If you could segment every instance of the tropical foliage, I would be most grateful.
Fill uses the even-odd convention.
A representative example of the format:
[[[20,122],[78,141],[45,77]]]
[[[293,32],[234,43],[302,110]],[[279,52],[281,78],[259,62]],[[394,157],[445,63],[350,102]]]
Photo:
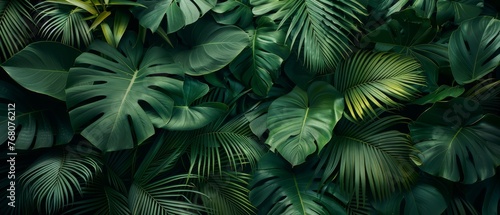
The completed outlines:
[[[0,0],[0,157],[5,161],[15,157],[15,166],[2,165],[0,183],[3,195],[0,214],[142,214],[215,214],[220,215],[260,214],[498,214],[500,210],[500,7],[499,1],[477,0],[227,0],[223,1],[209,0]],[[6,197],[14,182],[15,199]]]

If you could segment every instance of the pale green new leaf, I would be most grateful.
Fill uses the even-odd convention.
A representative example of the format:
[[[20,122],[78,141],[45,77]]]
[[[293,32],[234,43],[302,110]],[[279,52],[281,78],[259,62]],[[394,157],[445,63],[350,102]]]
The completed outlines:
[[[110,151],[131,148],[136,144],[140,144],[155,133],[154,126],[162,126],[170,120],[174,103],[169,94],[182,91],[182,81],[171,77],[182,72],[165,50],[156,46],[145,51],[142,44],[136,44],[137,40],[133,37],[123,38],[118,50],[101,41],[97,41],[89,46],[90,50],[102,54],[102,56],[89,52],[84,53],[76,59],[77,66],[70,69],[67,90],[67,104],[70,109],[70,116],[74,128],[83,128],[82,135],[98,148],[104,151]]]
[[[187,48],[179,50],[175,53],[176,62],[179,62],[183,67],[187,74],[195,76],[205,75],[219,70],[230,63],[249,43],[249,37],[246,32],[235,26],[228,25],[224,26],[218,24],[212,21],[200,20],[179,32],[179,34]]]
[[[334,126],[341,119],[344,109],[344,102],[341,94],[333,87],[325,82],[313,82],[306,92],[298,87],[296,87],[289,93],[277,99],[270,105],[267,120],[267,125],[270,132],[266,144],[270,145],[272,152],[276,150],[287,160],[294,166],[304,162],[307,156],[320,151],[328,142],[331,139]]]
[[[27,43],[31,35],[31,28],[30,24],[34,22],[30,12],[33,6],[31,5],[30,1],[24,0],[0,0],[0,62],[8,58],[24,47]]]
[[[450,64],[454,78],[460,84],[470,83],[483,77],[494,70],[500,63],[500,20],[489,17],[480,17],[469,20],[462,23],[457,30],[453,32],[450,38],[449,49]]]
[[[229,66],[232,73],[246,85],[252,88],[253,92],[261,96],[266,96],[272,86],[274,81],[279,77],[280,69],[283,60],[287,58],[289,53],[289,50],[285,43],[285,31],[277,29],[277,25],[267,18],[263,17],[257,21],[257,26],[255,29],[248,32],[251,36],[250,47],[247,48],[240,53]]]
[[[56,42],[37,42],[29,45],[0,66],[9,74],[9,76],[22,86],[32,91],[43,94],[48,95],[60,100],[65,100],[65,90],[68,73],[68,71],[77,57],[82,53],[78,50],[73,48]]]
[[[136,3],[143,4],[147,8],[135,8],[133,11],[135,15],[138,19],[140,24],[145,27],[151,29],[151,31],[156,32],[165,16],[167,25],[166,30],[167,33],[173,33],[190,24],[194,23],[217,4],[217,0],[140,0]]]
[[[376,107],[386,111],[390,107],[398,107],[402,106],[394,99],[408,101],[412,99],[418,92],[417,87],[424,85],[425,79],[421,74],[420,66],[413,58],[391,53],[375,53],[363,51],[355,54],[337,67],[334,79],[334,86],[344,94],[346,104],[350,115],[355,119],[361,119],[372,117],[376,115]]]
[[[495,168],[500,165],[500,117],[490,114],[483,115],[481,107],[476,101],[462,98],[457,98],[449,102],[437,103],[420,115],[418,119],[410,125],[410,132],[416,148],[421,151],[420,157],[422,161],[421,169],[429,174],[447,179],[455,182],[472,183],[483,180],[492,176],[495,174]]]

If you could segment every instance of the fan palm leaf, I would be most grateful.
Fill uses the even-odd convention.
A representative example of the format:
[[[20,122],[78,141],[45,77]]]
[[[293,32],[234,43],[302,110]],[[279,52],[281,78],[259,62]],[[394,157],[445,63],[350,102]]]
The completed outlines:
[[[356,199],[360,199],[367,195],[368,188],[374,197],[380,199],[385,198],[395,191],[409,188],[417,175],[411,163],[410,158],[417,159],[414,155],[415,149],[410,143],[409,139],[404,133],[394,130],[388,130],[393,126],[400,124],[405,121],[405,118],[398,116],[390,116],[380,119],[367,121],[360,125],[351,122],[345,119],[341,120],[334,131],[334,135],[331,141],[323,150],[320,160],[319,167],[324,167],[324,174],[322,180],[337,179],[343,189],[351,195],[356,195]]]
[[[389,107],[397,107],[401,106],[395,99],[408,101],[418,93],[418,86],[425,84],[425,79],[420,70],[420,65],[413,58],[405,57],[399,54],[387,53],[358,52],[341,64],[335,71],[334,86],[340,91],[344,93],[345,101],[350,114],[355,119],[362,119],[375,116],[377,107],[385,111]]]
[[[92,32],[84,16],[85,11],[80,9],[47,1],[43,1],[34,6],[39,14],[36,18],[36,22],[40,24],[40,35],[44,38],[51,40],[59,41],[67,45],[70,45],[75,47],[88,46],[93,41]]]
[[[31,28],[30,24],[32,24],[33,20],[30,14],[30,11],[33,6],[31,5],[30,1],[24,0],[0,0],[0,58],[0,62],[8,58],[21,49],[26,45],[31,35]]]
[[[34,201],[39,213],[53,214],[61,209],[67,204],[72,202],[75,195],[75,190],[81,194],[82,192],[81,183],[87,183],[92,179],[96,172],[101,171],[101,162],[95,156],[87,155],[83,156],[77,153],[60,150],[54,150],[47,153],[36,161],[19,177],[22,185],[22,189],[25,194],[26,198],[38,197]],[[45,211],[41,210],[45,207]],[[30,201],[28,198],[26,201]]]
[[[297,44],[298,50],[303,56],[307,67],[316,72],[325,72],[336,67],[340,60],[347,56],[351,50],[350,48],[352,43],[349,38],[349,34],[358,31],[356,24],[361,23],[357,16],[359,14],[364,14],[364,7],[357,1],[340,1],[318,0],[291,0],[286,2],[280,10],[284,11],[280,26],[288,25],[287,37],[291,40],[292,45]]]

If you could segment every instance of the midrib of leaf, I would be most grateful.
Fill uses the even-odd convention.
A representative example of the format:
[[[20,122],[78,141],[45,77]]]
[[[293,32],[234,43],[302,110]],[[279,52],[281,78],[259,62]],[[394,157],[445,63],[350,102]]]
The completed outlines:
[[[454,135],[451,140],[448,144],[448,150],[446,151],[449,151],[452,145],[452,144],[460,132],[463,128],[464,127],[460,127],[460,128]]]
[[[293,179],[295,187],[297,192],[297,196],[298,196],[300,201],[302,212],[303,215],[307,215],[306,210],[305,212],[305,208],[302,197],[301,196],[300,190],[298,186],[297,180],[295,176],[296,175],[293,175]]]
[[[309,108],[308,106],[306,109],[306,112],[303,119],[300,131],[299,138],[299,143],[302,142],[302,134],[304,133],[303,129],[304,130],[305,125],[308,115],[310,109]]]
[[[347,136],[341,136],[343,137],[354,141],[357,142],[367,145],[373,148],[377,149],[377,151],[381,152],[387,156],[393,158],[391,154],[387,153],[386,151],[381,149],[375,145],[372,144],[363,140],[353,137]]]
[[[115,128],[119,117],[122,111],[124,105],[123,105],[126,100],[131,89],[134,83],[136,78],[139,71],[135,70],[132,78],[126,90],[125,94],[122,99],[120,103],[119,108],[116,115],[113,125],[111,128],[111,133],[113,132]]]

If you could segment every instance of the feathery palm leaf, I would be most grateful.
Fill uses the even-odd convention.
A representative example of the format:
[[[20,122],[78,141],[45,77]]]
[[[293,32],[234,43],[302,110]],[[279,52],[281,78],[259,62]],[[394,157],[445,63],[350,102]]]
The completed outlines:
[[[81,194],[82,192],[81,183],[88,183],[93,177],[96,172],[100,171],[101,162],[95,156],[87,155],[83,156],[77,152],[69,152],[61,150],[54,150],[47,153],[34,162],[32,166],[27,169],[20,177],[23,192],[26,194],[26,198],[31,198],[36,195],[35,203],[39,213],[43,213],[52,214],[58,211],[67,204],[73,201],[75,190]],[[46,211],[41,211],[43,207]],[[29,199],[25,201],[31,201]]]
[[[344,93],[346,103],[350,114],[356,119],[363,119],[367,116],[372,117],[376,115],[375,106],[383,110],[387,107],[398,107],[401,105],[393,99],[405,100],[409,100],[415,96],[418,92],[417,86],[425,84],[425,78],[421,75],[420,66],[414,59],[397,54],[386,53],[358,52],[341,64],[335,71],[334,86],[340,91]]]
[[[76,47],[87,46],[91,43],[93,39],[91,30],[86,20],[83,15],[85,11],[80,9],[76,9],[73,7],[59,4],[48,1],[43,1],[36,5],[35,6],[39,14],[36,18],[36,23],[41,23],[40,30],[41,36],[47,39],[59,41],[65,44]]]
[[[367,189],[370,189],[375,198],[385,198],[398,189],[409,188],[409,187],[416,175],[409,157],[415,158],[413,154],[415,150],[404,133],[394,130],[388,130],[393,126],[400,124],[406,119],[399,116],[390,116],[380,119],[367,121],[360,125],[355,124],[345,119],[341,120],[334,131],[334,136],[321,155],[319,167],[324,167],[323,181],[333,178],[338,178],[341,186],[344,190],[359,199],[367,195]]]
[[[33,6],[31,5],[30,1],[24,0],[0,0],[0,62],[8,58],[21,49],[27,44],[29,37],[30,39],[31,29],[30,24],[32,24],[33,20],[29,12]]]
[[[224,171],[220,176],[217,175],[207,178],[199,183],[199,191],[205,194],[207,196],[202,196],[203,205],[212,210],[212,214],[221,214],[242,215],[255,214],[255,207],[250,202],[248,196],[249,191],[247,187],[250,176],[249,174]]]
[[[234,170],[248,163],[253,167],[261,156],[262,152],[262,148],[255,140],[249,125],[250,122],[246,119],[244,115],[239,115],[224,123],[220,120],[200,130],[191,132],[191,136],[186,141],[190,146],[190,171],[197,170],[197,174],[206,175],[216,172],[222,172],[223,166],[228,166]]]
[[[358,14],[364,14],[364,8],[357,0],[349,1],[309,0],[290,0],[284,4],[280,11],[286,11],[283,15],[280,26],[289,25],[287,34],[287,38],[291,39],[292,46],[297,43],[299,53],[302,53],[307,67],[316,72],[323,72],[335,68],[342,58],[346,57],[350,51],[351,42],[348,35],[359,30],[355,25],[361,22],[357,17]]]
[[[206,210],[204,207],[193,203],[185,196],[188,194],[201,194],[198,192],[193,190],[193,186],[182,183],[189,178],[193,178],[195,176],[184,174],[179,175],[175,175],[152,182],[146,184],[135,181],[133,182],[129,191],[129,206],[132,214],[150,214],[161,215],[165,214],[188,215],[195,215]]]

